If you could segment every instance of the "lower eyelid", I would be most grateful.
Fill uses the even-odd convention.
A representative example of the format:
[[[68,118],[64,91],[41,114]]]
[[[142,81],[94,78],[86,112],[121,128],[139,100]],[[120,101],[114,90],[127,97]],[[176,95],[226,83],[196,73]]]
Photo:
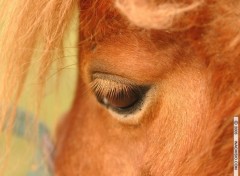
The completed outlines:
[[[123,111],[118,109],[109,109],[109,113],[110,113],[112,118],[114,118],[120,122],[127,125],[139,125],[145,116],[143,115],[148,112],[150,106],[152,101],[151,96],[151,94],[154,92],[150,91],[152,92],[147,92],[145,96],[137,102],[137,104],[132,108],[127,111]]]

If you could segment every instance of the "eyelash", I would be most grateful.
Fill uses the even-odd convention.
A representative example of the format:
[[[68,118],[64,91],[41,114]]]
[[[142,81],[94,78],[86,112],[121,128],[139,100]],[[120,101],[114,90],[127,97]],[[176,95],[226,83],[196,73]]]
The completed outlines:
[[[92,85],[92,89],[93,89],[97,97],[105,97],[110,98],[121,99],[124,95],[125,94],[134,93],[135,95],[140,94],[138,93],[142,90],[139,87],[131,85],[119,85],[115,87],[107,88],[106,87],[108,86],[102,86],[104,85],[98,82],[97,82]]]

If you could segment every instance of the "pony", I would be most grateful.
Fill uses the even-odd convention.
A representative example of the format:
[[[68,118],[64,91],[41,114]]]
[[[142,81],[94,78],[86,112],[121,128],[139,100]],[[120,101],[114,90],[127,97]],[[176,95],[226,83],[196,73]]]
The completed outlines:
[[[39,46],[43,49],[39,57],[40,63],[38,75],[39,86],[37,90],[37,108],[41,103],[46,79],[52,62],[56,57],[60,66],[63,59],[63,44],[65,35],[75,8],[79,12],[78,65],[78,78],[74,101],[71,107],[60,122],[56,131],[56,139],[54,157],[54,175],[59,176],[100,175],[151,176],[183,176],[187,175],[196,176],[224,176],[233,174],[233,127],[232,123],[233,117],[239,115],[240,111],[240,16],[239,12],[240,2],[232,0],[174,0],[87,0],[67,0],[63,1],[53,0],[34,0],[18,1],[8,0],[3,3],[2,7],[3,11],[1,15],[8,14],[8,19],[3,30],[1,58],[1,65],[5,66],[4,73],[1,78],[0,100],[5,103],[2,108],[0,125],[2,126],[8,105],[12,103],[16,107],[28,73],[28,69],[34,54],[34,50],[25,50],[21,48],[33,48]],[[14,115],[11,115],[10,122],[14,122]],[[14,8],[10,5],[15,3]]]

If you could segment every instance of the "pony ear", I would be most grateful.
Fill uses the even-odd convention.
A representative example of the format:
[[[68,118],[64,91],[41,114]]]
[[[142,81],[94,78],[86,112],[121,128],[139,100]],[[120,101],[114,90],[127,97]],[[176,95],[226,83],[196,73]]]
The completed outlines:
[[[202,4],[202,1],[198,1],[193,3],[189,5],[185,5],[178,3],[165,3],[157,5],[157,4],[151,1],[143,0],[116,0],[115,3],[116,8],[118,8],[121,13],[125,16],[135,25],[142,28],[149,29],[167,29],[174,25],[174,24],[184,13],[195,10],[196,9]]]

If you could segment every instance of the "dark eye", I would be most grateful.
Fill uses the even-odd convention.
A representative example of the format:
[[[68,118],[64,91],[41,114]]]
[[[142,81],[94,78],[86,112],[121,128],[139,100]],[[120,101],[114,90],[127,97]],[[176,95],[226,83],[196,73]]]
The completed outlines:
[[[147,91],[148,91],[149,87],[140,85],[131,84],[130,81],[117,77],[117,81],[114,81],[112,76],[108,79],[97,77],[93,79],[92,84],[91,82],[93,91],[96,96],[97,100],[106,107],[120,114],[125,114],[125,115],[133,113],[138,110],[141,109],[141,105],[143,104],[143,100]]]
[[[140,95],[138,95],[138,94],[134,92],[130,92],[126,93],[123,91],[121,91],[117,97],[113,97],[109,96],[108,99],[106,96],[105,99],[105,103],[106,103],[112,107],[114,108],[121,109],[127,109],[131,107],[140,99]]]
[[[117,92],[114,93],[114,90],[112,90],[105,96],[99,96],[98,94],[97,98],[99,102],[107,107],[112,109],[112,110],[118,112],[116,113],[127,114],[132,113],[139,108],[140,108],[144,96],[146,92],[146,89],[143,87],[137,87],[133,88],[132,86],[131,90],[129,87],[129,90],[121,90]]]

